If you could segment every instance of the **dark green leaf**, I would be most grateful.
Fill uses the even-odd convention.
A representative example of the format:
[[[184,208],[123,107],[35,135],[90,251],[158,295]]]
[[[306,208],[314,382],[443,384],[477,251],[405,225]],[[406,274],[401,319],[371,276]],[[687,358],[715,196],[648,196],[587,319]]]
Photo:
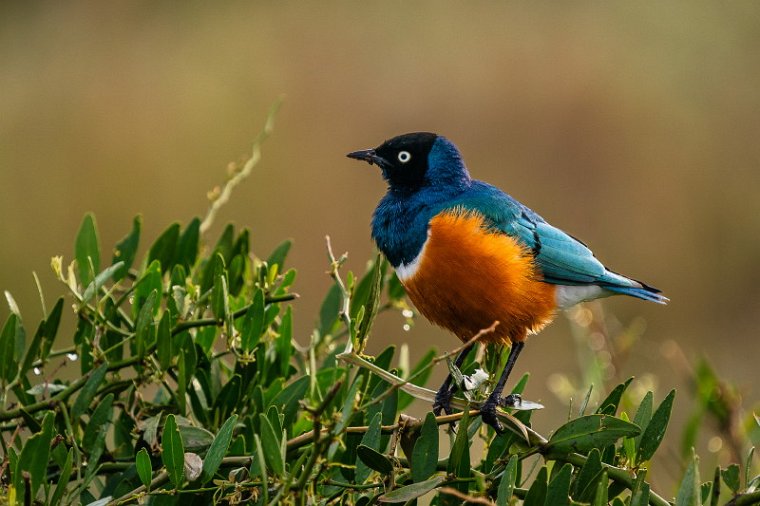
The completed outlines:
[[[597,414],[603,414],[614,415],[616,412],[623,394],[631,383],[634,378],[630,378],[623,383],[616,386],[610,393],[605,400],[601,402],[598,411],[597,409]]]
[[[608,477],[606,469],[602,473],[601,480],[598,482],[592,506],[608,506]]]
[[[355,296],[364,297],[360,293],[366,281],[369,289],[362,305],[365,309],[363,317],[358,321],[358,325],[356,337],[357,347],[357,352],[361,353],[364,348],[365,343],[375,319],[379,306],[382,287],[386,265],[384,258],[378,253],[372,268],[370,271],[360,283]]]
[[[569,492],[572,473],[573,468],[571,464],[565,463],[552,479],[548,485],[545,503],[546,505],[555,506],[569,506],[570,504]]]
[[[18,460],[16,474],[17,478],[24,471],[29,473],[31,481],[31,497],[35,496],[40,485],[45,482],[51,442],[54,434],[53,426],[55,417],[53,411],[48,411],[45,415],[42,424],[42,430],[27,439],[22,450]]]
[[[448,472],[459,478],[466,478],[470,476],[471,472],[469,449],[468,428],[470,423],[469,410],[465,410],[457,428],[457,433],[452,448],[449,459],[448,468]],[[466,483],[464,490],[460,489],[462,491],[466,491]]]
[[[88,212],[85,216],[81,225],[76,239],[75,248],[75,256],[79,271],[80,281],[83,286],[87,286],[94,278],[95,274],[100,271],[100,252],[98,235],[94,215]]]
[[[68,450],[67,456],[64,464],[61,469],[60,475],[58,477],[58,481],[50,501],[49,506],[57,506],[62,500],[72,473],[73,459],[73,448]]]
[[[361,445],[377,450],[380,446],[381,438],[381,425],[382,415],[378,412],[369,423],[367,431],[362,438]],[[372,469],[364,463],[361,459],[357,457],[356,464],[355,479],[357,484],[361,484],[365,482],[371,473]]]
[[[310,376],[303,376],[292,383],[276,395],[272,403],[273,405],[280,406],[285,416],[283,425],[287,427],[291,426],[295,421],[298,412],[299,402],[304,396],[309,386]]]
[[[265,460],[269,469],[273,472],[275,476],[283,476],[284,472],[284,459],[281,451],[282,433],[277,434],[265,414],[259,413],[259,423],[261,431],[261,441],[264,453]]]
[[[720,466],[716,466],[714,473],[712,482],[707,483],[711,485],[710,490],[710,506],[718,506],[719,501],[721,492],[721,470]],[[703,495],[703,503],[707,502]]]
[[[264,291],[259,288],[255,292],[252,303],[246,312],[241,331],[241,346],[244,352],[252,352],[258,343],[265,329],[264,325],[265,307]]]
[[[161,272],[165,273],[172,267],[176,249],[179,238],[180,224],[175,222],[168,227],[159,237],[151,247],[148,253],[148,264],[157,260],[161,266]]]
[[[80,392],[71,409],[71,415],[72,422],[78,423],[79,418],[84,414],[91,404],[98,389],[105,378],[108,368],[108,363],[103,363],[98,368],[91,371],[89,377]]]
[[[292,240],[286,240],[276,247],[276,248],[268,258],[267,263],[270,267],[276,265],[280,266],[280,271],[283,271],[282,267],[284,266],[285,260],[290,249],[292,244]]]
[[[194,265],[197,258],[199,248],[200,226],[200,220],[196,217],[191,221],[183,232],[178,242],[175,258],[175,263],[183,266],[187,272]]]
[[[279,376],[285,378],[289,377],[290,361],[293,349],[292,342],[293,325],[292,324],[292,306],[288,306],[281,320],[279,328],[279,335],[275,342],[276,346],[276,353],[280,366]]]
[[[82,447],[89,450],[93,448],[99,435],[106,432],[110,429],[113,412],[113,408],[114,393],[109,393],[98,402],[88,422],[85,427],[84,433],[82,439]]]
[[[184,480],[184,450],[182,440],[173,414],[169,414],[166,419],[164,426],[161,445],[162,447],[161,457],[170,479],[175,488],[180,488]]]
[[[388,475],[392,473],[393,469],[393,465],[389,458],[376,450],[367,446],[360,444],[357,448],[357,457],[369,468],[379,472],[384,475]]]
[[[509,460],[500,481],[497,493],[497,504],[502,505],[506,505],[510,503],[515,487],[517,476],[518,459],[516,455],[512,455]]]
[[[638,463],[646,462],[651,459],[659,446],[665,434],[671,414],[673,402],[675,394],[675,390],[671,390],[670,392],[662,402],[652,416],[651,420],[644,431],[640,443],[637,454]]]
[[[146,449],[142,448],[136,455],[136,469],[141,482],[150,492],[150,486],[152,479],[152,465],[150,457]]]
[[[595,414],[571,420],[563,425],[554,432],[546,445],[546,450],[552,454],[565,454],[569,452],[576,452],[584,454],[594,448],[602,448],[613,443],[622,437],[633,437],[640,433],[639,427],[631,423],[610,416]]]
[[[633,492],[631,497],[630,506],[648,506],[649,502],[650,492],[650,485],[644,481],[638,489]]]
[[[156,355],[162,370],[166,371],[171,367],[173,359],[173,340],[171,334],[171,317],[169,312],[165,312],[162,317],[158,326],[156,337]]]
[[[601,477],[603,469],[599,450],[595,448],[589,452],[586,461],[580,469],[573,483],[573,496],[577,501],[584,502],[591,502],[596,492],[598,481]]]
[[[319,326],[320,335],[324,336],[330,334],[338,319],[341,301],[341,294],[339,286],[337,284],[333,284],[329,290],[320,308],[320,328]]]
[[[150,346],[155,342],[156,326],[153,319],[154,309],[157,303],[158,294],[156,291],[152,291],[144,303],[139,312],[135,326],[135,343],[138,357],[143,357]]]
[[[18,364],[16,360],[16,335],[19,331],[20,327],[20,321],[18,317],[15,313],[11,313],[6,321],[0,334],[0,357],[4,357],[0,362],[0,378],[6,382],[10,382],[17,376],[18,370]]]
[[[439,475],[431,478],[423,482],[416,483],[395,489],[377,498],[379,502],[395,503],[401,503],[410,501],[420,497],[428,493],[436,488],[446,480],[445,476]]]
[[[148,266],[146,270],[134,286],[135,294],[132,309],[132,317],[136,319],[139,312],[146,300],[154,291],[160,294],[163,294],[163,284],[161,271],[161,267],[158,261],[154,261]],[[154,310],[154,315],[157,313],[159,305],[155,305]]]
[[[547,487],[547,474],[548,474],[546,466],[542,466],[536,478],[526,494],[523,504],[523,506],[544,506],[546,501]]]
[[[215,266],[211,296],[211,303],[212,311],[216,319],[220,321],[226,321],[228,318],[229,308],[228,303],[229,297],[227,279],[227,274],[224,262],[221,259],[221,257],[217,257],[218,259]]]
[[[642,433],[637,436],[634,440],[637,448],[639,448],[641,439],[644,431],[648,425],[651,419],[653,406],[653,395],[651,391],[648,391],[642,400],[635,414],[633,422],[642,429]]]
[[[688,467],[679,487],[674,506],[701,506],[701,499],[700,482],[697,457],[693,455],[689,463]],[[653,415],[653,421],[657,414]]]
[[[186,451],[198,453],[208,449],[214,440],[214,434],[204,428],[191,425],[187,423],[178,424],[178,426],[184,450]]]
[[[60,297],[53,308],[50,312],[45,321],[43,337],[44,335],[44,340],[40,354],[40,359],[44,361],[48,356],[56,337],[61,318],[64,300],[63,297]]]
[[[222,388],[214,403],[214,410],[217,411],[219,419],[225,419],[229,417],[236,408],[242,393],[241,382],[241,378],[239,375],[235,374]]]
[[[421,482],[426,480],[432,476],[437,467],[439,448],[439,436],[438,427],[435,416],[432,412],[428,412],[422,426],[419,438],[416,440],[411,457],[412,477],[414,482]]]
[[[115,283],[125,278],[133,264],[135,259],[140,237],[142,222],[142,217],[139,215],[134,218],[131,232],[127,235],[115,246],[111,263],[115,265],[120,262],[122,263],[112,276]]]
[[[206,483],[211,480],[218,469],[228,449],[238,417],[237,415],[233,415],[225,421],[213,441],[207,453],[203,463],[203,470],[201,478],[201,483]]]
[[[740,488],[739,466],[736,464],[730,464],[725,470],[721,470],[721,475],[724,482],[735,495]]]

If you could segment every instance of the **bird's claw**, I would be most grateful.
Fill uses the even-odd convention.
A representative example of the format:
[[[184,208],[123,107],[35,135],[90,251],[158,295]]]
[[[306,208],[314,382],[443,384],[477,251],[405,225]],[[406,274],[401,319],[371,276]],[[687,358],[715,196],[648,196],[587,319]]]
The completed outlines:
[[[453,391],[448,388],[439,390],[436,394],[435,399],[433,406],[433,412],[436,416],[440,416],[442,411],[447,415],[453,412],[451,405],[451,401],[453,397]]]
[[[501,401],[489,397],[480,409],[481,418],[484,423],[490,426],[495,430],[497,434],[502,434],[505,432],[497,417],[496,410],[497,406]]]

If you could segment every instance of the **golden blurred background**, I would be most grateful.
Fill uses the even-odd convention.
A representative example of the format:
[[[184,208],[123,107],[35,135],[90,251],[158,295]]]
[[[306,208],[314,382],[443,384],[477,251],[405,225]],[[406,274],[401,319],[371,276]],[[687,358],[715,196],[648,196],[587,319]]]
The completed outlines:
[[[610,267],[661,288],[673,300],[667,308],[619,297],[603,303],[623,324],[646,321],[646,333],[616,376],[657,374],[657,401],[673,386],[684,386],[684,376],[672,363],[674,341],[689,359],[707,355],[721,376],[739,385],[748,408],[758,399],[760,309],[760,5],[750,2],[306,2],[88,2],[2,2],[0,17],[0,289],[12,291],[30,327],[41,315],[31,271],[39,274],[49,302],[62,291],[49,270],[49,258],[60,253],[72,259],[74,237],[85,211],[95,212],[105,252],[129,230],[134,214],[144,215],[143,247],[171,222],[205,214],[207,191],[224,180],[226,163],[244,157],[272,102],[283,93],[286,100],[254,175],[236,190],[209,237],[215,242],[221,224],[229,220],[252,229],[254,251],[265,257],[285,237],[295,240],[289,263],[298,269],[297,338],[305,343],[329,284],[323,236],[330,233],[335,249],[350,252],[349,268],[360,272],[373,253],[368,220],[385,187],[375,169],[345,158],[347,151],[373,146],[394,135],[412,130],[434,130],[457,142],[473,175],[495,184],[538,211],[549,221],[586,241]],[[562,318],[529,344],[516,370],[534,374],[527,396],[549,406],[534,418],[538,427],[555,427],[552,413],[563,417],[566,409],[549,390],[555,373],[578,379],[579,368],[569,322]],[[431,345],[454,348],[456,341],[421,321],[406,333],[400,316],[390,315],[375,330],[369,351],[378,351],[390,342],[409,341],[413,361]],[[685,391],[675,403],[682,414],[691,408]]]

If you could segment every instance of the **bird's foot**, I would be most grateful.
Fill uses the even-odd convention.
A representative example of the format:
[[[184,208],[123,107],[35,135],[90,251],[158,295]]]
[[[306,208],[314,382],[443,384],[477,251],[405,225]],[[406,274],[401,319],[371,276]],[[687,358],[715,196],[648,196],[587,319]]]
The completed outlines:
[[[433,406],[433,413],[439,417],[442,411],[447,415],[452,413],[451,401],[453,397],[454,390],[444,384],[436,393],[436,394]]]
[[[506,396],[499,399],[498,405],[505,408],[511,408],[520,406],[522,402],[522,397],[518,394],[510,394]]]
[[[504,434],[504,429],[500,423],[497,416],[496,409],[503,399],[498,399],[497,397],[489,396],[487,400],[481,405],[480,411],[482,422],[490,426],[495,430],[497,434]]]

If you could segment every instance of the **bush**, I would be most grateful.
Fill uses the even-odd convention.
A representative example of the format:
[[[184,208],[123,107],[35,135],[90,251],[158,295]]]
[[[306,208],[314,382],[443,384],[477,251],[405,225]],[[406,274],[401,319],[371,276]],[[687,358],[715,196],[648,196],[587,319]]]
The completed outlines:
[[[285,269],[290,243],[286,241],[265,259],[250,252],[250,232],[227,226],[213,248],[204,247],[202,220],[168,226],[138,263],[142,219],[135,218],[131,231],[115,246],[111,263],[103,261],[94,216],[86,215],[76,239],[75,261],[65,268],[62,258],[53,258],[53,269],[67,288],[77,322],[71,346],[62,345],[59,326],[66,301],[58,299],[34,333],[29,333],[14,303],[0,335],[0,371],[3,501],[10,504],[338,504],[413,503],[422,496],[436,504],[559,504],[668,505],[668,501],[649,486],[647,471],[668,427],[675,391],[656,402],[650,391],[629,418],[618,409],[631,380],[614,387],[595,410],[585,401],[574,418],[559,424],[548,438],[530,429],[531,410],[500,413],[507,432],[499,436],[482,424],[474,409],[485,396],[482,384],[455,401],[458,414],[417,419],[403,413],[416,398],[428,406],[435,392],[423,388],[433,365],[448,360],[454,352],[438,355],[432,350],[410,368],[392,346],[373,358],[362,353],[378,312],[406,309],[402,287],[379,255],[364,275],[340,274],[345,256],[336,258],[328,244],[330,271],[335,282],[325,298],[308,346],[293,340],[294,269]],[[760,478],[751,476],[752,454],[745,465],[716,470],[711,481],[701,482],[696,457],[691,453],[674,502],[678,505],[757,503]],[[505,360],[504,351],[488,350],[452,372],[477,378],[476,368],[494,373]],[[53,379],[61,361],[78,363],[81,375],[71,380]],[[513,391],[520,394],[528,379],[525,375]]]

